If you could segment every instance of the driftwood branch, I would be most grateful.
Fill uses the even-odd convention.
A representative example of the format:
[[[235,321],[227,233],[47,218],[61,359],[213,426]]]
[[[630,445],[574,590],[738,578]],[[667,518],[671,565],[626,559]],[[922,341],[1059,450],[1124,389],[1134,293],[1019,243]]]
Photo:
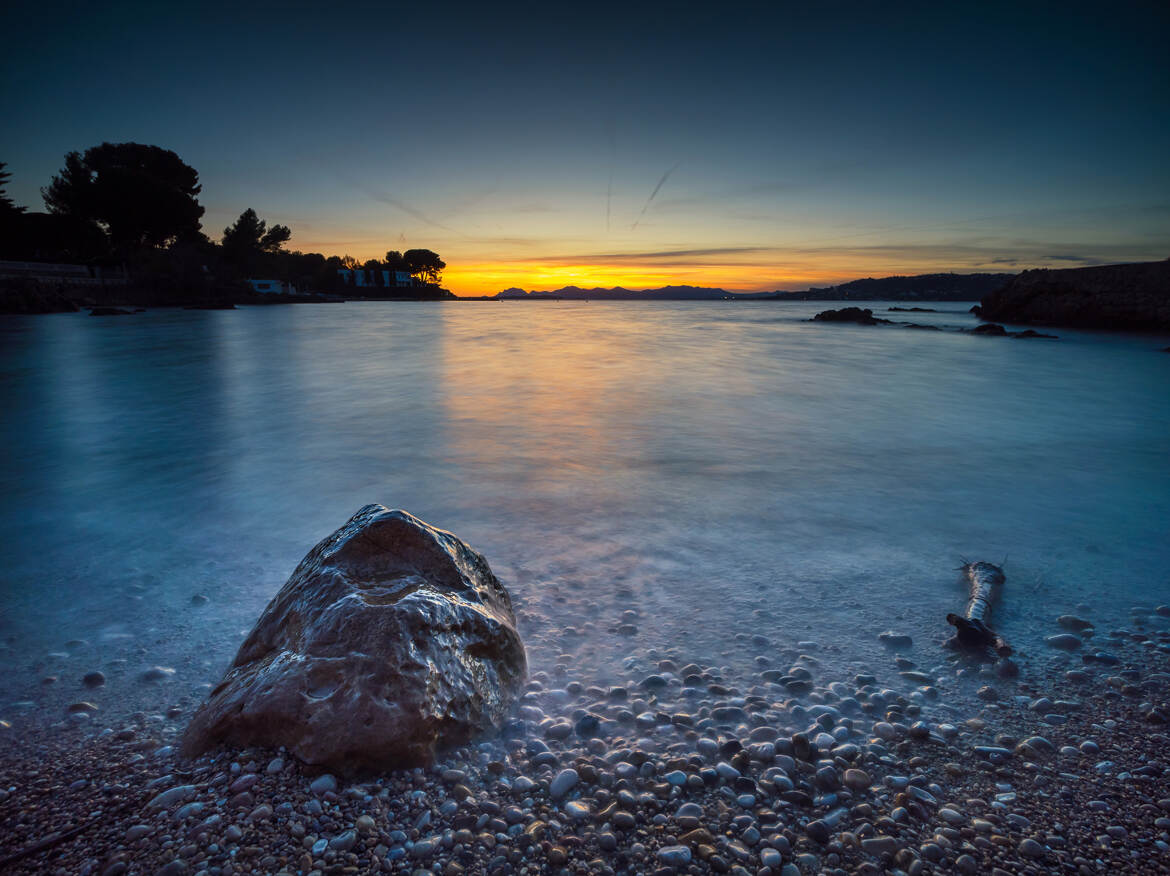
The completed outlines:
[[[1001,567],[987,562],[968,562],[961,568],[969,589],[969,598],[963,614],[947,614],[946,621],[957,629],[955,635],[949,644],[958,649],[973,651],[992,649],[1000,656],[1009,656],[1013,651],[1002,638],[990,628],[989,623],[992,608],[1004,587],[1005,576]]]

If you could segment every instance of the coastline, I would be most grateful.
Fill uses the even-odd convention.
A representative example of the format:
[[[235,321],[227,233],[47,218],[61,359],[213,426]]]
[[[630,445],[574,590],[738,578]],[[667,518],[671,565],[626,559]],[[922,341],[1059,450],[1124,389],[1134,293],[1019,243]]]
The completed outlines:
[[[219,752],[184,763],[172,748],[196,704],[189,697],[173,703],[162,684],[140,688],[150,701],[128,714],[75,708],[71,717],[47,725],[25,720],[3,731],[0,773],[0,860],[79,825],[80,834],[8,865],[12,873],[327,873],[354,872],[533,873],[585,866],[600,872],[734,873],[873,872],[890,865],[908,872],[1163,872],[1170,861],[1170,796],[1166,792],[1166,722],[1170,714],[1170,625],[1162,607],[1135,615],[1135,628],[1081,638],[1083,651],[1052,650],[1022,658],[1020,679],[1000,679],[988,668],[953,662],[934,642],[888,653],[888,661],[861,668],[854,678],[822,676],[814,643],[784,650],[758,634],[739,643],[758,652],[758,674],[734,678],[719,666],[689,661],[684,647],[640,648],[628,657],[628,684],[605,687],[568,667],[533,674],[514,720],[500,737],[447,753],[431,768],[331,780],[275,751]]]

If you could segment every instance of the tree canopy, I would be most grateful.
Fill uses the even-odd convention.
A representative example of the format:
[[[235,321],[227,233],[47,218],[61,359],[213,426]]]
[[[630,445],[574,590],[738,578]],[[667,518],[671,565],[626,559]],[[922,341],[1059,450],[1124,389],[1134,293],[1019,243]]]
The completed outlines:
[[[224,229],[222,240],[225,257],[237,263],[245,263],[258,254],[279,252],[283,246],[291,237],[291,231],[287,226],[275,224],[269,229],[266,221],[259,218],[254,209],[248,208],[240,216],[234,224]]]
[[[401,255],[410,273],[424,282],[438,285],[441,281],[441,272],[445,269],[446,263],[434,252],[428,249],[410,249]],[[388,257],[394,253],[387,253]]]
[[[0,161],[0,214],[15,214],[24,212],[24,207],[18,207],[4,191],[11,176],[9,172],[5,171],[6,163]]]
[[[204,209],[196,199],[201,190],[197,171],[183,162],[173,151],[136,143],[104,143],[80,153],[72,151],[66,155],[65,168],[41,191],[49,213],[96,221],[106,230],[114,247],[120,251],[166,246],[180,239],[198,234]]]
[[[305,291],[385,298],[438,298],[449,294],[438,288],[446,263],[432,250],[387,251],[384,260],[288,251],[286,247],[292,236],[288,226],[268,223],[249,207],[214,242],[199,229],[204,210],[196,198],[201,192],[198,173],[168,149],[135,143],[104,143],[86,150],[69,152],[59,173],[41,190],[48,213],[29,212],[13,203],[5,190],[10,174],[0,161],[0,258],[30,261],[77,263],[125,268],[130,281],[110,292],[142,304],[218,301],[256,296],[247,278],[280,278]],[[405,283],[403,274],[410,274],[417,282]]]

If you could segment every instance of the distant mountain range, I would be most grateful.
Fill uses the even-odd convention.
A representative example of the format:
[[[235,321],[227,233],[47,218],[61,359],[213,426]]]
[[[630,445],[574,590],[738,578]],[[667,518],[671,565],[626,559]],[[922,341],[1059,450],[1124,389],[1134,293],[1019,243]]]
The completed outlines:
[[[790,292],[786,291],[739,293],[718,288],[691,286],[667,286],[655,289],[633,290],[621,287],[584,289],[575,285],[549,291],[528,291],[515,287],[504,290],[491,298],[501,300],[926,300],[977,301],[1014,278],[1015,274],[999,273],[958,274],[945,273],[862,279],[834,286]]]
[[[710,300],[735,298],[736,294],[718,288],[687,286],[668,286],[656,289],[632,290],[621,287],[584,289],[576,286],[568,286],[554,291],[535,291],[529,292],[515,287],[502,291],[493,297],[500,299],[531,299],[608,300]]]

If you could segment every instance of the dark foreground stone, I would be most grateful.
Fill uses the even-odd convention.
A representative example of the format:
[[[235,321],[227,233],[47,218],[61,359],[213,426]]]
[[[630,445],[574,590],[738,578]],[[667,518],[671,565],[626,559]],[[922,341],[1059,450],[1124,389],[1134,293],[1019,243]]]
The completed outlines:
[[[224,678],[191,721],[181,747],[191,757],[220,744],[284,746],[303,761],[343,771],[430,763],[439,749],[462,744],[502,722],[526,675],[526,659],[508,595],[482,556],[453,535],[434,528],[403,511],[368,504],[309,553],[263,613]]]

